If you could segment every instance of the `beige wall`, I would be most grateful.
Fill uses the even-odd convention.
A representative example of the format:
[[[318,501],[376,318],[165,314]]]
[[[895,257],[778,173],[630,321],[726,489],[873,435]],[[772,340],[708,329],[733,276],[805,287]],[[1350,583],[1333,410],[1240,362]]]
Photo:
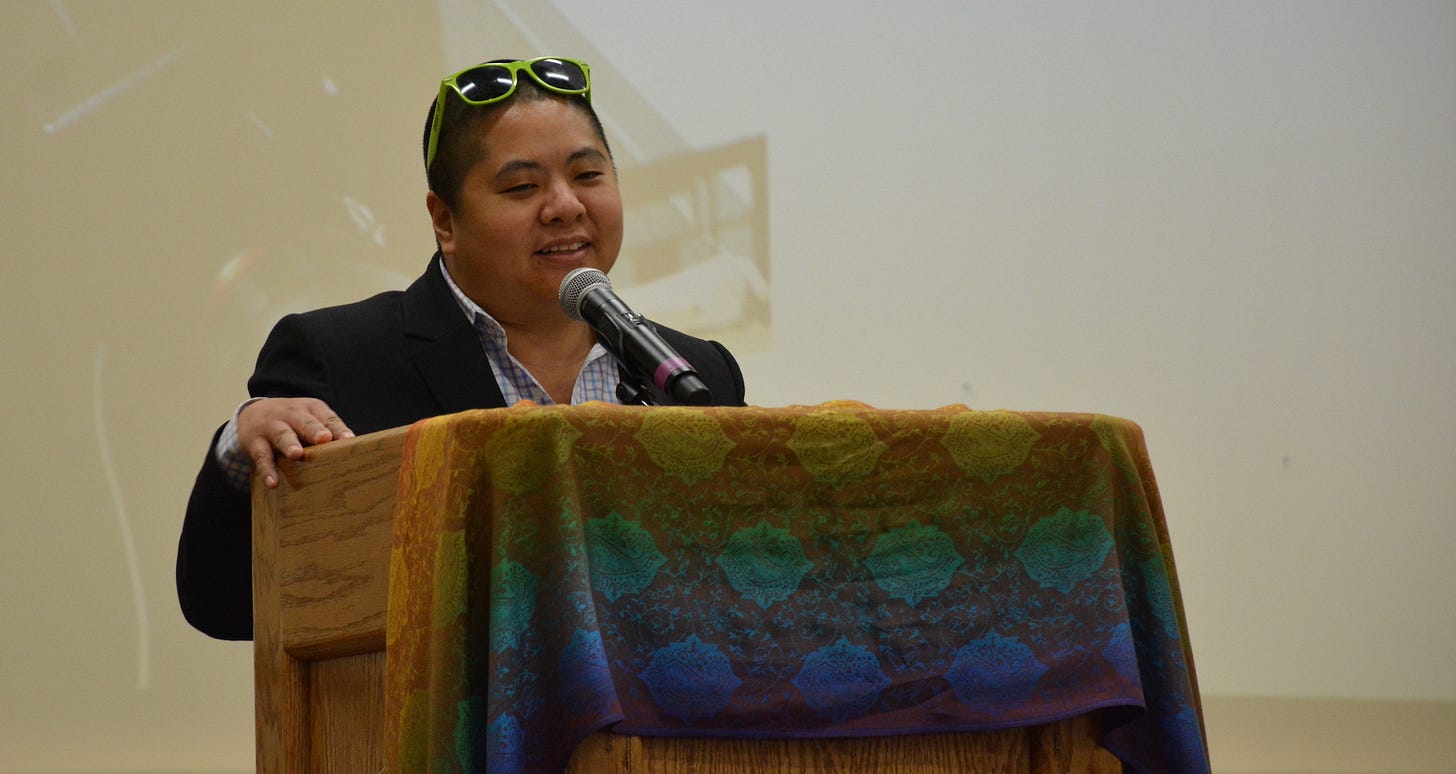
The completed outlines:
[[[278,315],[404,285],[432,250],[419,171],[419,126],[440,74],[491,56],[560,53],[588,58],[631,208],[618,285],[638,309],[721,339],[742,356],[753,402],[771,406],[849,397],[887,408],[972,407],[1096,411],[1131,417],[1145,427],[1174,540],[1217,767],[1228,771],[1448,771],[1456,693],[1456,570],[1456,407],[1456,2],[1191,4],[745,2],[713,5],[493,2],[348,3],[11,0],[0,24],[0,354],[0,488],[0,771],[239,771],[251,768],[250,650],[188,630],[175,607],[171,562],[186,495],[209,433],[239,401],[260,339]]]

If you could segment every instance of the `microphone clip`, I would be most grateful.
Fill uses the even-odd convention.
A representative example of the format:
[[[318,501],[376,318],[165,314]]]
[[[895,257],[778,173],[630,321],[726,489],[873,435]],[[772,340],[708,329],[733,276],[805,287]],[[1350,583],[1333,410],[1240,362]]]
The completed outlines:
[[[618,369],[620,380],[615,390],[617,398],[622,405],[654,406],[658,404],[650,388],[645,381],[633,375],[623,366],[619,364]]]

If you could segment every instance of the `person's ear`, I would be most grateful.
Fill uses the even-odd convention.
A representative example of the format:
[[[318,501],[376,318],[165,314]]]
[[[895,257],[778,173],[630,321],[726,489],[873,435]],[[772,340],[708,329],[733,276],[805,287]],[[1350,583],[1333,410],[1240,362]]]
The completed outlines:
[[[426,198],[426,205],[429,212],[437,244],[444,255],[453,257],[455,249],[453,234],[453,216],[448,205],[433,191],[428,191]]]

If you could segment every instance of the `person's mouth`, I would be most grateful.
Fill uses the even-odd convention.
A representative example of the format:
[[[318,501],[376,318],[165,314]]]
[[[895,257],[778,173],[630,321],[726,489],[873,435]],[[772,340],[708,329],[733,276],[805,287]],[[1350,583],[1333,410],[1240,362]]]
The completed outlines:
[[[582,240],[574,240],[551,244],[537,251],[538,254],[550,257],[569,257],[582,252],[588,247],[589,242]]]

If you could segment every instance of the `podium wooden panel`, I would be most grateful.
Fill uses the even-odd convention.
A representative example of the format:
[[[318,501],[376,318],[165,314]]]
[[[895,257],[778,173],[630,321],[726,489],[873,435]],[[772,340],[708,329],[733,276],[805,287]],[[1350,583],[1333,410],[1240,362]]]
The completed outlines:
[[[386,610],[397,474],[408,428],[398,428],[308,450],[300,462],[281,461],[282,479],[277,491],[254,484],[254,622],[257,772],[378,772],[388,769],[383,760]],[[869,771],[897,774],[929,772],[986,773],[1121,772],[1121,763],[1096,744],[1096,717],[1089,715],[1047,725],[979,733],[933,734],[869,738],[766,740],[663,738],[594,733],[578,747],[569,767],[572,774],[728,774],[732,772],[824,772]]]

